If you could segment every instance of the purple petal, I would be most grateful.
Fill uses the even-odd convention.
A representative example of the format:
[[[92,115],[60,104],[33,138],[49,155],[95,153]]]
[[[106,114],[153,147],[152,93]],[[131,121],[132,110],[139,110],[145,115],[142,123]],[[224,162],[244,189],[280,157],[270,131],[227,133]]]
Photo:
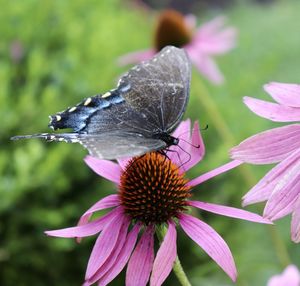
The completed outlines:
[[[94,246],[88,262],[86,273],[86,280],[90,279],[96,272],[106,261],[109,257],[116,246],[116,242],[118,241],[120,230],[126,218],[124,214],[122,213],[115,216],[113,220],[107,225],[104,228],[98,237]]]
[[[115,264],[112,267],[110,271],[109,271],[99,280],[98,285],[100,286],[104,286],[108,284],[122,271],[126,264],[131,254],[136,243],[137,237],[140,229],[140,225],[135,225],[131,231],[128,235],[126,239],[125,245],[124,245],[119,254]]]
[[[269,199],[276,186],[280,180],[284,177],[285,173],[289,172],[297,162],[300,158],[300,149],[299,149],[272,169],[243,197],[243,206],[263,201]]]
[[[94,212],[105,209],[118,206],[119,204],[120,206],[120,201],[119,196],[115,194],[116,195],[110,195],[102,199],[95,204],[84,213],[81,217],[78,223],[78,225],[81,225],[86,224]]]
[[[179,144],[181,148],[177,146],[172,146],[168,149],[172,151],[167,152],[168,157],[169,157],[172,162],[179,166],[184,162],[188,160],[189,155],[182,150],[189,150],[189,143],[187,143],[190,139],[191,123],[190,118],[186,120],[181,122],[174,132],[173,132],[172,136],[179,139]]]
[[[184,20],[185,24],[189,27],[190,30],[194,30],[196,27],[197,22],[197,18],[196,16],[192,14],[187,14],[189,15],[184,16]]]
[[[224,16],[220,16],[211,20],[200,26],[196,32],[195,37],[208,37],[208,36],[216,34],[225,24],[226,19]]]
[[[264,87],[265,91],[269,93],[273,98],[275,100],[280,104],[292,107],[300,107],[300,85],[298,84],[289,84],[285,83],[271,82],[271,83],[264,85]]]
[[[96,282],[102,277],[109,271],[111,271],[111,268],[113,268],[120,253],[125,244],[126,241],[128,228],[130,223],[129,219],[126,219],[123,224],[121,228],[120,233],[118,239],[116,243],[116,247],[114,249],[111,254],[105,262],[90,279],[87,280],[86,283],[92,284]]]
[[[107,214],[91,222],[81,226],[72,227],[63,229],[49,231],[45,231],[45,234],[51,236],[68,238],[83,237],[90,236],[95,234],[99,232],[113,220],[117,215],[118,217],[119,210],[115,209]]]
[[[264,118],[266,118],[272,121],[279,122],[286,122],[299,121],[300,119],[300,109],[298,108],[290,107],[277,104],[249,97],[244,97],[244,102],[248,107],[251,111]]]
[[[242,142],[237,146],[231,149],[231,158],[254,164],[269,164],[278,162],[283,160],[288,157],[291,153],[300,148],[300,124],[293,124],[282,127],[271,129],[255,135],[247,139]]]
[[[131,159],[132,158],[123,158],[121,159],[117,159],[118,163],[121,167],[123,171],[127,168],[126,167]]]
[[[140,239],[129,261],[126,274],[126,285],[135,286],[143,286],[147,284],[152,268],[154,257],[154,247],[153,228],[149,226]]]
[[[242,164],[242,162],[237,160],[234,160],[217,168],[204,174],[203,174],[196,178],[190,181],[188,184],[193,187],[202,183],[218,175],[228,171]]]
[[[186,141],[189,140],[191,127],[191,120],[189,119],[185,119],[187,120],[182,121],[179,125],[175,130],[172,135],[173,137],[186,140]]]
[[[88,166],[96,173],[101,176],[109,180],[118,184],[120,183],[121,169],[121,168],[118,164],[111,162],[113,161],[98,159],[97,158],[90,156],[86,156],[85,161]]]
[[[272,278],[268,281],[267,286],[299,286],[300,284],[300,275],[299,271],[295,265],[289,265],[281,275],[278,275],[271,277]]]
[[[213,213],[229,217],[237,218],[240,219],[259,223],[272,224],[272,222],[254,213],[243,210],[236,208],[225,206],[214,204],[197,201],[189,201],[188,204],[194,207]]]
[[[216,64],[212,58],[207,55],[206,55],[197,49],[197,47],[194,47],[190,45],[186,47],[187,52],[192,62],[203,76],[204,76],[213,83],[218,85],[223,83],[224,82],[224,78],[221,72]]]
[[[163,284],[163,283],[170,273],[172,269],[177,255],[176,238],[177,234],[175,225],[173,222],[169,222],[168,230],[160,247],[155,258],[153,266],[152,275],[150,281],[150,285],[159,286]]]
[[[198,219],[186,214],[181,214],[179,222],[181,226],[187,235],[193,240],[214,260],[228,275],[233,281],[236,281],[237,273],[236,267],[230,250],[227,244],[222,238],[215,230],[205,223]]]
[[[155,55],[155,51],[153,49],[149,49],[149,50],[140,51],[129,53],[124,55],[118,59],[118,64],[121,65],[125,65],[138,63],[149,59]]]
[[[192,43],[200,48],[203,53],[210,55],[214,55],[223,54],[229,51],[236,46],[237,30],[233,27],[226,27],[226,29],[224,25],[225,23],[224,18],[218,18],[203,26],[199,28],[194,37]]]
[[[280,180],[275,187],[274,191],[273,191],[271,196],[267,202],[266,206],[264,210],[264,216],[272,220],[276,220],[290,213],[294,210],[295,203],[299,195],[300,183],[300,161],[298,161],[286,171]]]
[[[300,197],[298,197],[292,216],[291,229],[291,237],[294,242],[299,243],[300,241]]]
[[[187,170],[191,169],[194,166],[202,160],[205,154],[205,146],[200,132],[199,123],[196,121],[194,125],[192,133],[191,142],[189,145],[189,149],[186,151],[190,154],[190,159],[185,163],[183,167]]]

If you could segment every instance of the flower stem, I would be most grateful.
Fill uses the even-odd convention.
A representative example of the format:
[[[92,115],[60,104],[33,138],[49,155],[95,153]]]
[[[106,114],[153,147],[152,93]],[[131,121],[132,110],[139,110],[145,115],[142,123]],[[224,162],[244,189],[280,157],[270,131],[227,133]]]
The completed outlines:
[[[216,130],[227,148],[231,148],[236,144],[235,139],[229,127],[226,123],[226,121],[220,112],[216,104],[205,85],[200,80],[194,81],[194,85],[197,90],[200,90],[201,98],[201,104],[205,109],[207,114],[210,116]],[[250,188],[256,180],[253,174],[250,170],[248,166],[244,165],[239,168],[239,171],[247,183]]]
[[[174,273],[182,286],[191,286],[191,284],[188,279],[186,275],[178,257],[177,255],[175,262],[174,263],[173,269]],[[157,226],[156,230],[156,234],[160,243],[161,244],[166,234],[167,230],[166,226]]]
[[[183,269],[180,261],[178,257],[177,255],[173,268],[174,273],[181,284],[183,286],[191,286],[191,284],[188,279]]]
[[[275,252],[277,256],[282,267],[283,268],[287,267],[290,263],[291,265],[291,260],[285,244],[279,235],[278,232],[274,226],[270,225],[268,225],[268,228],[273,244],[276,251]]]

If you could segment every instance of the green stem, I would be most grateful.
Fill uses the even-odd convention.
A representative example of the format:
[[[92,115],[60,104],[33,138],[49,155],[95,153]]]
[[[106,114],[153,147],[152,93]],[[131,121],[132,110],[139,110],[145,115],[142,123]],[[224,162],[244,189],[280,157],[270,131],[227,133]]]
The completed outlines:
[[[181,284],[181,285],[186,286],[191,286],[191,284],[188,279],[183,269],[179,259],[177,255],[173,268],[174,273]]]
[[[290,264],[291,264],[291,260],[285,244],[279,235],[278,231],[277,230],[274,226],[270,225],[268,225],[268,228],[273,244],[276,251],[275,251],[282,268],[284,268]]]
[[[174,273],[182,286],[191,286],[191,284],[188,279],[186,275],[178,257],[177,255],[175,262],[174,263],[173,269]],[[158,226],[156,229],[156,233],[159,241],[160,243],[161,244],[166,234],[167,230],[168,229],[164,226]]]
[[[220,113],[218,108],[208,90],[203,83],[199,79],[195,83],[197,90],[200,90],[201,98],[201,104],[205,109],[207,114],[211,117],[211,121],[212,121],[220,137],[228,149],[232,147],[236,144],[236,141],[222,114]],[[245,181],[250,188],[256,180],[253,174],[250,170],[249,166],[244,165],[239,168],[239,171],[245,180]]]

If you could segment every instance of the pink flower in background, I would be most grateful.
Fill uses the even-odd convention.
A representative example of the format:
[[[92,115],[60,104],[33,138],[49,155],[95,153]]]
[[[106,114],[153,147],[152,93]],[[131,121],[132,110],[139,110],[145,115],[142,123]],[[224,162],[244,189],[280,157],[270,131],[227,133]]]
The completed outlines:
[[[191,133],[191,120],[186,120],[180,124],[172,136],[179,138],[180,147],[172,145],[172,151],[167,152],[168,158],[156,152],[150,153],[140,157],[127,160],[119,160],[118,164],[110,161],[101,160],[88,156],[85,161],[96,173],[118,185],[118,192],[104,198],[99,201],[83,214],[77,226],[60,230],[46,231],[48,235],[52,236],[72,238],[80,238],[100,233],[90,256],[86,272],[84,285],[90,285],[96,282],[100,285],[106,285],[114,279],[127,264],[126,279],[126,285],[144,286],[150,281],[150,285],[162,285],[171,271],[177,255],[177,236],[176,225],[180,226],[187,235],[195,242],[235,281],[237,276],[236,267],[230,249],[220,235],[211,227],[201,220],[186,213],[189,208],[193,207],[216,214],[261,223],[270,223],[269,221],[255,214],[235,208],[197,201],[190,200],[192,187],[231,169],[241,164],[241,161],[233,161],[189,181],[185,177],[185,172],[202,160],[205,150],[198,124],[195,123]],[[155,228],[158,224],[167,226],[167,232],[156,254],[154,252],[154,240]],[[93,220],[89,221],[94,212],[105,209],[111,209],[107,214]]]
[[[292,124],[276,128],[260,133],[249,138],[242,142],[231,150],[231,157],[252,164],[271,164],[276,163],[278,164],[262,178],[243,198],[243,205],[247,205],[263,201],[267,201],[264,211],[264,217],[272,220],[276,220],[292,213],[291,237],[294,242],[300,242],[300,124]],[[273,82],[264,86],[265,91],[269,93],[277,103],[268,102],[248,97],[243,98],[245,103],[254,113],[260,116],[276,122],[293,122],[300,121],[300,85],[280,83]]]
[[[172,45],[178,47],[185,48],[192,62],[203,76],[204,76],[212,82],[216,84],[221,84],[224,80],[224,78],[213,58],[215,56],[227,53],[236,46],[236,29],[232,27],[225,27],[225,17],[218,17],[196,29],[196,21],[195,17],[190,15],[185,17],[178,12],[173,10],[166,10],[159,17],[155,33],[154,48],[147,50],[135,52],[125,55],[118,60],[122,65],[127,64],[136,63],[150,58],[164,47],[168,45]]]
[[[267,286],[300,286],[300,273],[298,269],[295,265],[289,265],[284,271],[281,275],[276,275],[270,278],[268,282]]]

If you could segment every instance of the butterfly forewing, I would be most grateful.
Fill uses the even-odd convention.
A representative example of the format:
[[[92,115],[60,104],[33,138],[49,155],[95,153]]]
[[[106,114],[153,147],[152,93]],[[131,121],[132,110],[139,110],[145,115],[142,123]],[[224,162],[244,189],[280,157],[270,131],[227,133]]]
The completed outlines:
[[[156,127],[158,131],[163,131],[170,132],[175,129],[183,115],[189,98],[189,92],[191,73],[190,63],[184,50],[168,46],[150,60],[137,65],[121,78],[119,84],[118,88],[128,104],[150,121],[152,125]],[[154,131],[152,126],[152,133]]]

